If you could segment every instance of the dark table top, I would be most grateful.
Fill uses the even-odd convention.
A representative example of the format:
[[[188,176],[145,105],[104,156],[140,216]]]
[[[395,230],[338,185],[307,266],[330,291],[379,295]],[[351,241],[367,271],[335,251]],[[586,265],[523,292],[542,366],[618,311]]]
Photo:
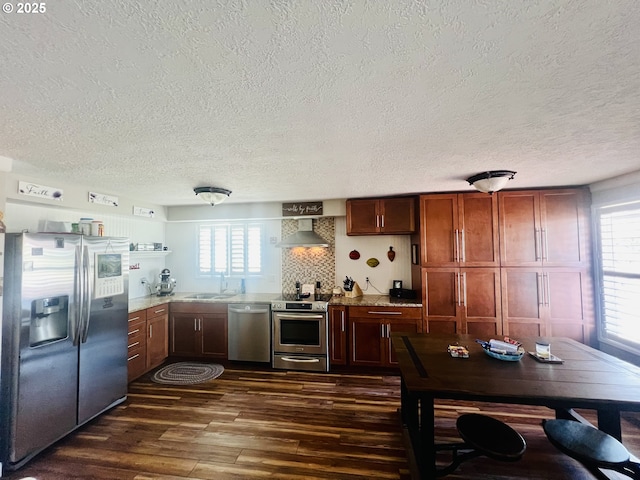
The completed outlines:
[[[476,337],[467,335],[415,334],[392,332],[393,345],[397,355],[404,383],[410,392],[445,399],[472,400],[547,406],[551,408],[584,408],[640,411],[640,368],[568,338],[545,338],[551,344],[551,353],[565,361],[561,364],[540,363],[526,353],[519,362],[503,361],[488,356],[479,344],[475,342]],[[447,346],[456,342],[467,347],[470,354],[469,358],[452,358],[447,351]],[[534,351],[537,338],[519,338],[526,351]]]

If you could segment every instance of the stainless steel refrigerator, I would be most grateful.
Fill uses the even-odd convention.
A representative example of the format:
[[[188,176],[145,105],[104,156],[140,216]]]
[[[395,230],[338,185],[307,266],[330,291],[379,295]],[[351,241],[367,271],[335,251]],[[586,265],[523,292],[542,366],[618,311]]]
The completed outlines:
[[[2,454],[0,468],[12,470],[22,465],[43,449],[101,413],[126,399],[127,387],[127,345],[129,242],[127,238],[94,237],[71,234],[25,233],[5,235],[5,265],[0,380],[0,402]]]

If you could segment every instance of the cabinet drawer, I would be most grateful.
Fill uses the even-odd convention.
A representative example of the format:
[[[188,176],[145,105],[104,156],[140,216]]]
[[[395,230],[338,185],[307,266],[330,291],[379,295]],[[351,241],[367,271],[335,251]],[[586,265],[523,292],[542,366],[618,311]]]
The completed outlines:
[[[392,307],[360,306],[358,307],[348,307],[348,313],[349,317],[366,318],[374,318],[378,319],[383,318],[391,320],[396,319],[420,319],[422,316],[422,308],[418,307]]]
[[[128,334],[128,341],[127,339],[129,349],[139,346],[144,346],[146,341],[146,322],[139,322],[130,326]]]
[[[169,311],[169,307],[168,303],[164,303],[166,304],[162,304],[152,307],[146,309],[146,318],[149,319],[164,315],[168,315]]]
[[[147,311],[145,310],[137,310],[139,311],[130,312],[128,315],[128,320],[130,328],[133,323],[141,322],[145,323],[147,316]]]
[[[128,382],[140,376],[146,372],[146,356],[144,347],[136,347],[134,348],[130,348],[128,352]]]

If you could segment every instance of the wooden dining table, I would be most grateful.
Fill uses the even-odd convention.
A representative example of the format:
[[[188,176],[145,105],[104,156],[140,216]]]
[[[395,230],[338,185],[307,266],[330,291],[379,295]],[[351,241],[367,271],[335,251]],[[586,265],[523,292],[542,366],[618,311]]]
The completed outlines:
[[[541,363],[526,352],[535,351],[535,343],[542,338],[518,338],[525,350],[524,356],[518,361],[507,361],[490,357],[476,341],[476,337],[468,335],[420,334],[394,332],[391,336],[401,373],[401,415],[415,459],[420,478],[435,478],[437,474],[436,459],[437,447],[434,430],[434,400],[441,399],[476,401],[511,404],[544,406],[553,410],[556,418],[580,418],[572,409],[591,409],[597,412],[598,428],[621,440],[620,411],[640,411],[640,368],[591,347],[568,338],[544,338],[550,345],[551,353],[561,359],[562,363]],[[466,346],[469,352],[469,358],[454,358],[447,352],[447,346],[456,344]]]

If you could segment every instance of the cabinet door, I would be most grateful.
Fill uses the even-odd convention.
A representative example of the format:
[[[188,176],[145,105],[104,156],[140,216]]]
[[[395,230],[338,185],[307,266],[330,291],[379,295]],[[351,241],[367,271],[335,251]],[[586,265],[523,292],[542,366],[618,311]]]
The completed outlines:
[[[411,197],[394,198],[382,199],[379,201],[380,221],[380,231],[386,234],[410,234],[415,232],[415,198]]]
[[[200,353],[200,348],[196,336],[199,330],[199,319],[197,315],[192,313],[175,313],[171,315],[170,336],[170,354],[178,356],[195,356]]]
[[[541,227],[540,235],[542,250],[542,259],[544,266],[588,267],[590,263],[590,250],[589,246],[590,238],[588,192],[582,189],[540,191]]]
[[[459,243],[458,228],[458,213],[457,194],[435,194],[433,195],[421,195],[420,200],[421,234],[421,242],[423,266],[458,266],[458,248]]]
[[[350,344],[351,348],[350,355],[350,364],[364,366],[383,366],[385,358],[385,346],[386,340],[383,336],[383,325],[378,319],[358,318],[349,318],[348,322],[350,327]]]
[[[200,349],[203,356],[212,358],[227,359],[228,355],[228,349],[227,314],[200,314],[200,334],[201,342]]]
[[[500,270],[496,268],[465,268],[460,270],[462,290],[462,333],[475,335],[479,338],[489,338],[493,336],[502,334],[502,313],[500,283]]]
[[[153,368],[161,364],[168,357],[168,315],[164,314],[147,320],[147,346],[146,350],[147,356],[147,369]]]
[[[503,317],[503,333],[513,338],[543,336],[548,335],[545,324],[544,309],[544,287],[543,282],[544,278],[541,269],[524,267],[520,268],[501,268],[502,305]]]
[[[424,268],[422,284],[424,292],[423,301],[423,310],[426,323],[427,333],[462,333],[461,317],[459,313],[461,302],[459,292],[461,285],[458,268]]]
[[[347,365],[347,334],[346,330],[347,326],[346,313],[346,307],[342,306],[329,306],[329,335],[330,365]]]
[[[380,232],[380,218],[378,208],[378,201],[374,199],[365,199],[359,200],[347,200],[346,205],[347,227],[347,235],[351,235],[376,234]]]
[[[502,266],[542,266],[541,241],[540,237],[541,233],[539,214],[539,191],[514,191],[512,192],[498,192],[500,231],[500,257]]]
[[[495,267],[499,266],[499,259],[498,210],[498,204],[496,195],[489,195],[482,193],[458,194],[459,215],[459,249],[461,253],[460,266],[478,266]]]
[[[555,268],[544,269],[543,276],[545,293],[544,298],[547,312],[548,336],[557,336],[568,337],[585,344],[595,345],[596,337],[591,277],[587,269]]]
[[[391,332],[418,333],[418,328],[416,322],[404,321],[391,321],[387,323],[386,332],[387,339],[386,348],[387,349],[386,356],[386,364],[390,366],[398,365],[398,363],[391,339]]]

